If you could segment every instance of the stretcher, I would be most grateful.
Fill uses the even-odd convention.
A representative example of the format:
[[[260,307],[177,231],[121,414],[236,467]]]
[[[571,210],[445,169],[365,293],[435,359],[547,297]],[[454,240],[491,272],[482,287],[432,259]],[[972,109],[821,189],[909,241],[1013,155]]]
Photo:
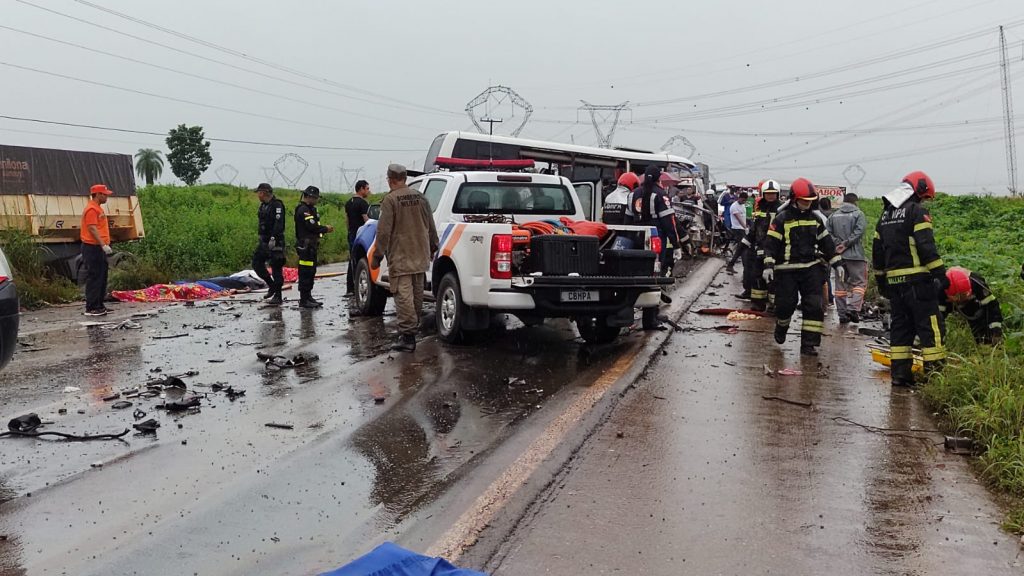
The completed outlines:
[[[886,367],[891,369],[891,356],[889,346],[873,345],[868,345],[873,361]],[[923,371],[923,358],[919,350],[913,350],[913,361],[912,372],[918,373]]]

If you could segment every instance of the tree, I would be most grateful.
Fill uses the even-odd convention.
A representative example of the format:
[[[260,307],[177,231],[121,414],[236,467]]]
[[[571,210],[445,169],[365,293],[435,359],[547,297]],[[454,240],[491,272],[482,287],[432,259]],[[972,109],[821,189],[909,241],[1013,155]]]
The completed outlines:
[[[135,155],[135,171],[139,177],[145,179],[147,187],[153,185],[154,181],[162,175],[164,165],[164,161],[159,150],[147,148],[141,148]]]
[[[166,141],[169,151],[167,157],[174,175],[188,185],[194,185],[212,162],[212,158],[209,152],[210,142],[205,140],[205,135],[201,126],[188,126],[182,124],[170,130]]]

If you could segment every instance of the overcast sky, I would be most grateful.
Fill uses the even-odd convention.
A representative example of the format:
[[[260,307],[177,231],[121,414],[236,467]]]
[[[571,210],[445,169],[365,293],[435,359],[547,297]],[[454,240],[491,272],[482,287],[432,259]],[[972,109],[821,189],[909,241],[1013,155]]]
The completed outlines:
[[[1019,127],[1024,127],[1024,3],[1020,0],[972,0],[824,2],[820,0],[683,2],[674,1],[440,2],[236,1],[0,0],[0,115],[163,133],[179,123],[203,125],[209,138],[380,150],[346,151],[214,142],[212,166],[202,179],[255,185],[284,153],[297,153],[310,164],[298,185],[313,183],[334,191],[345,188],[339,168],[360,169],[376,187],[389,160],[420,166],[431,139],[442,131],[474,128],[463,108],[491,84],[511,87],[535,108],[520,136],[596,145],[597,137],[580,99],[596,104],[632,103],[619,119],[614,145],[657,150],[674,136],[683,136],[696,148],[692,158],[709,163],[716,179],[745,185],[770,176],[785,182],[802,175],[820,184],[845,185],[851,163],[863,167],[862,193],[883,193],[911,169],[928,170],[942,191],[1005,193],[1008,181],[1004,148],[997,26],[1006,25]],[[139,147],[165,148],[162,137],[0,119],[0,143],[133,154]],[[524,116],[505,102],[489,109],[490,116],[507,118],[494,132],[507,134]],[[175,181],[168,168],[161,181]]]

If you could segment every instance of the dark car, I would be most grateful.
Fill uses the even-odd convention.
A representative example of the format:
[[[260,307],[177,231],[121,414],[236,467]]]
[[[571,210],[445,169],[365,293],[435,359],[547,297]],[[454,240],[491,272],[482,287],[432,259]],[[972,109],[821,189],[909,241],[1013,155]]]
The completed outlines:
[[[14,281],[12,269],[4,253],[0,249],[0,368],[6,366],[12,358],[17,345],[20,314],[19,302]]]

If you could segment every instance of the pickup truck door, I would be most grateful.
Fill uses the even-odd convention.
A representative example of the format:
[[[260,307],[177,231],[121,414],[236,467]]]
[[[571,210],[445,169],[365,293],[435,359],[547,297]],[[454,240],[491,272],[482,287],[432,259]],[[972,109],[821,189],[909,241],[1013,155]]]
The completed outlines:
[[[596,221],[600,221],[600,215],[601,199],[597,197],[597,189],[595,183],[591,182],[572,183],[582,206],[584,216],[586,220]]]
[[[435,225],[437,225],[437,210],[440,205],[441,200],[447,186],[449,180],[442,178],[431,178],[422,182],[417,189],[421,190],[429,203],[435,220]],[[432,268],[433,262],[430,262],[430,268],[426,275],[425,288],[425,292],[432,293]]]

